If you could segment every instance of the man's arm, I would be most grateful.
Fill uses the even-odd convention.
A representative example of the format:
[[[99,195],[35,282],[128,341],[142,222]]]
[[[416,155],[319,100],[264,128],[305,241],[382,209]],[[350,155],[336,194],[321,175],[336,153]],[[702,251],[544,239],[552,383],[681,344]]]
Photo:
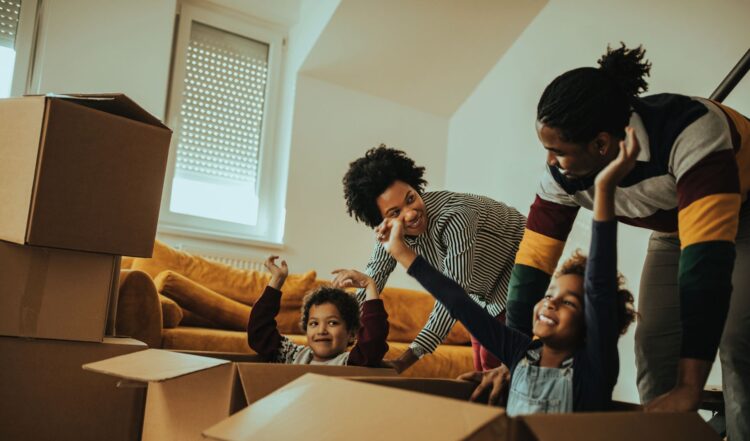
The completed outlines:
[[[507,313],[507,325],[530,336],[532,332],[532,319],[534,306],[542,297],[546,291],[569,234],[578,211],[579,207],[550,201],[538,195],[531,207],[524,234],[515,261],[508,290]]]

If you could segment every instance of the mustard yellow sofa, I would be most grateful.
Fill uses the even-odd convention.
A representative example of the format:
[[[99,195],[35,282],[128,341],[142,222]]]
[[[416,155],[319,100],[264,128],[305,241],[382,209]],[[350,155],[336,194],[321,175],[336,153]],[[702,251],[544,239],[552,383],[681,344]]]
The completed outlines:
[[[177,250],[157,241],[152,258],[123,258],[115,326],[118,334],[131,336],[147,343],[150,347],[179,350],[250,354],[255,354],[247,343],[245,329],[250,310],[271,276],[265,272],[241,270]],[[434,299],[425,292],[388,287],[381,294],[389,317],[390,331],[388,341],[390,349],[386,359],[396,358],[404,351],[422,328],[434,304]],[[443,344],[432,354],[425,357],[401,375],[416,377],[453,378],[473,368],[469,333],[458,322]],[[304,344],[306,339],[298,326],[303,295],[327,281],[317,280],[314,270],[303,274],[291,274],[284,285],[281,311],[277,318],[280,331],[297,343]]]

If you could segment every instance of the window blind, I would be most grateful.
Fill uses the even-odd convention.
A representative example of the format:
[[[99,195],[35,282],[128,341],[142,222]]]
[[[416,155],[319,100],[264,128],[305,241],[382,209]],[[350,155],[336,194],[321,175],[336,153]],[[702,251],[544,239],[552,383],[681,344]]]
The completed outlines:
[[[268,70],[268,44],[246,38],[193,21],[186,58],[185,89],[180,114],[180,127],[176,158],[176,174],[188,175],[192,179],[250,184],[257,190],[257,181],[260,151],[261,132]]]
[[[2,46],[14,49],[15,40],[18,24],[21,5],[21,0],[0,0],[0,46]]]

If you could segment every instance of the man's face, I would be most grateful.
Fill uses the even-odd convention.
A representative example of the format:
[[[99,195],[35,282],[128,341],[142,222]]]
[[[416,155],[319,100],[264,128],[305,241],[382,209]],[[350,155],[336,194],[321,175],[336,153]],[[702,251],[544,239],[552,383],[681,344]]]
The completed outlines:
[[[347,329],[346,324],[341,315],[337,307],[331,303],[324,303],[319,305],[312,305],[310,308],[306,332],[307,338],[307,342],[313,353],[313,360],[318,361],[327,361],[345,352],[353,336]]]
[[[602,154],[603,143],[611,142],[609,136],[604,139],[598,137],[585,145],[564,141],[559,130],[537,122],[537,135],[543,146],[547,151],[547,164],[558,168],[567,179],[578,179],[595,175],[607,164],[607,156]]]

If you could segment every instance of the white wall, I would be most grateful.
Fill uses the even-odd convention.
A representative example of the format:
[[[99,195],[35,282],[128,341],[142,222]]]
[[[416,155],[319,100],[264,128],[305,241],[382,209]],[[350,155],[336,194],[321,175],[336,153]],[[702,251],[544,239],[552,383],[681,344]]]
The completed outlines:
[[[444,161],[447,142],[448,120],[385,100],[301,75],[297,81],[297,88],[287,200],[285,247],[282,253],[289,260],[292,270],[317,269],[321,277],[325,277],[332,269],[344,267],[364,268],[374,243],[374,238],[368,227],[348,217],[344,200],[342,180],[350,162],[364,154],[367,149],[382,143],[405,150],[417,163],[427,168],[426,178],[429,182],[429,189],[443,189],[445,166]],[[396,286],[418,286],[400,269],[388,282]]]
[[[453,190],[485,194],[507,202],[527,214],[544,164],[545,155],[534,130],[537,101],[545,86],[558,75],[571,68],[594,65],[608,43],[617,44],[622,41],[631,46],[643,43],[652,64],[649,93],[668,92],[708,96],[748,48],[750,5],[746,0],[706,1],[671,0],[659,2],[636,0],[627,3],[596,0],[565,1],[551,0],[451,119],[447,155],[446,186]],[[628,285],[637,292],[648,234],[645,230],[622,226],[620,230],[619,267],[628,279]],[[614,396],[619,399],[637,401],[633,347],[633,329],[620,341],[621,375]],[[590,213],[582,210],[564,256],[576,246],[587,250]],[[750,79],[746,79],[738,90],[725,102],[750,115]],[[715,367],[709,382],[720,383],[719,370]]]
[[[176,0],[134,0],[130,1],[96,0],[44,0],[42,10],[30,93],[76,93],[123,92],[154,115],[163,120],[165,115]]]

